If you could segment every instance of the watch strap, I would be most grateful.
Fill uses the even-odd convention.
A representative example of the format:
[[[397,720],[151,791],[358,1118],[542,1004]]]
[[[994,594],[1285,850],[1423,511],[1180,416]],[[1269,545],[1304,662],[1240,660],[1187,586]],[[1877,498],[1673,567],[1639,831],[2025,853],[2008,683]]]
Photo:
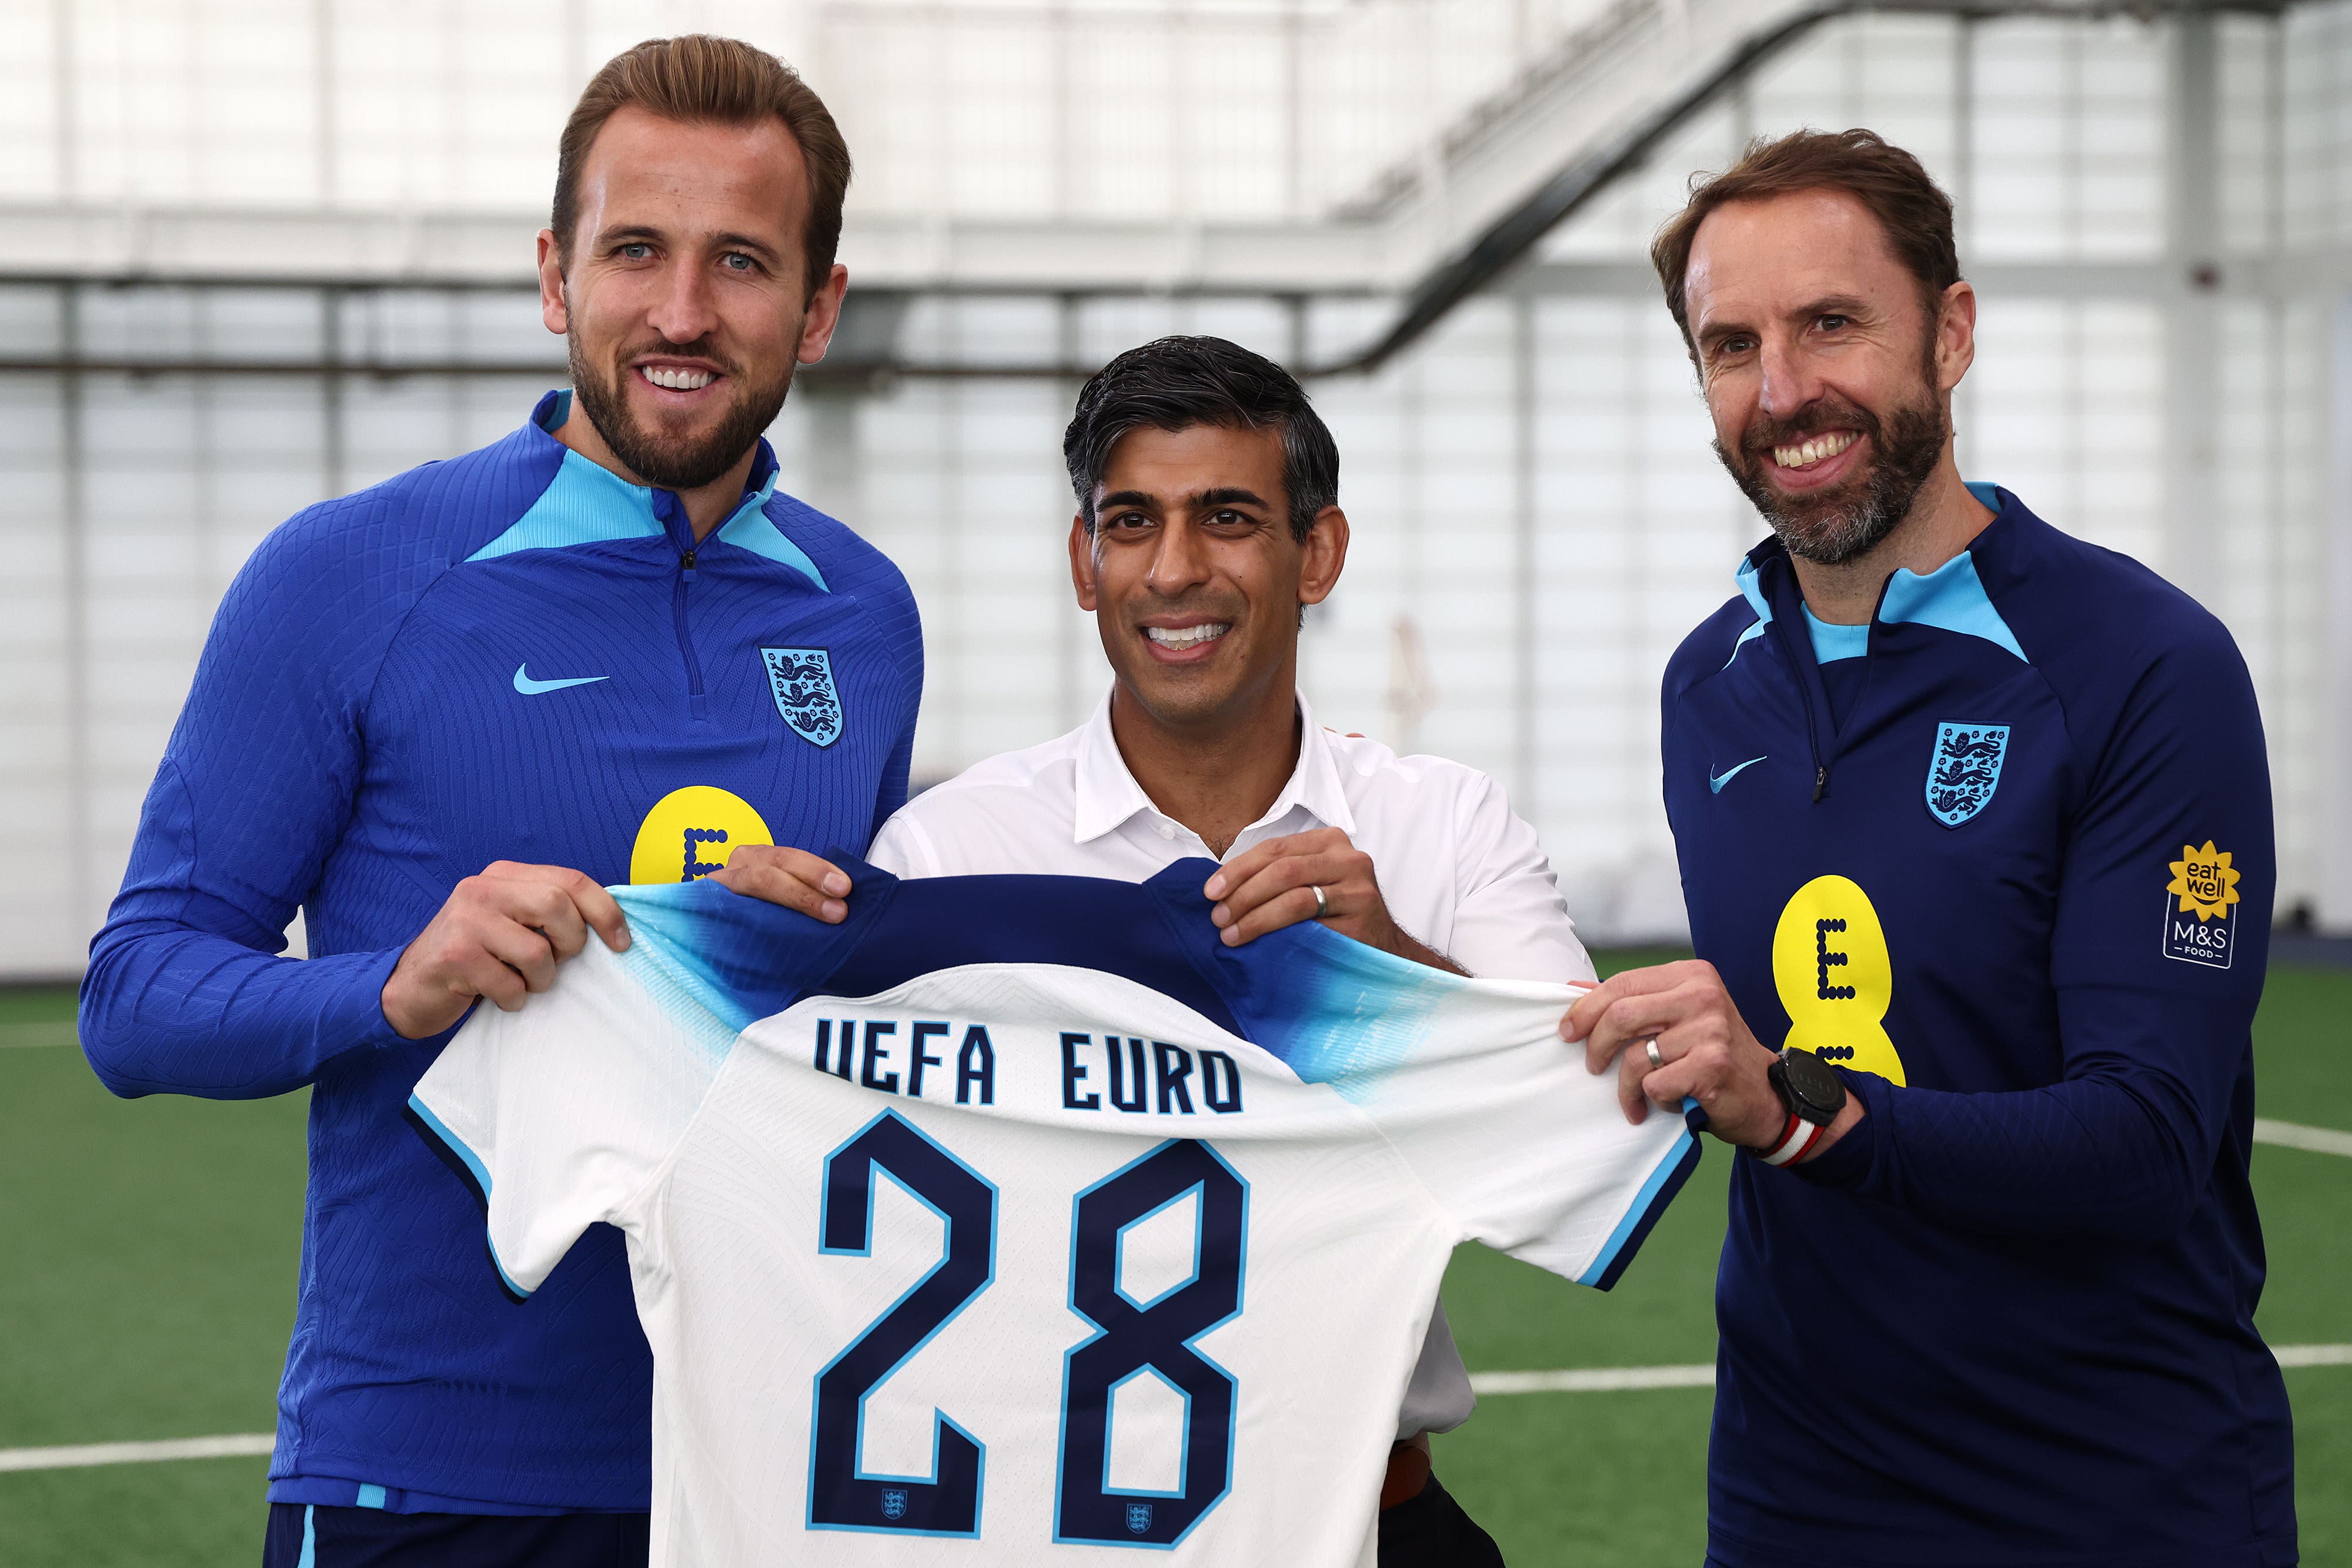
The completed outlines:
[[[1825,1131],[1824,1126],[1805,1120],[1791,1112],[1780,1137],[1771,1148],[1758,1151],[1764,1163],[1777,1166],[1791,1164],[1801,1158]]]

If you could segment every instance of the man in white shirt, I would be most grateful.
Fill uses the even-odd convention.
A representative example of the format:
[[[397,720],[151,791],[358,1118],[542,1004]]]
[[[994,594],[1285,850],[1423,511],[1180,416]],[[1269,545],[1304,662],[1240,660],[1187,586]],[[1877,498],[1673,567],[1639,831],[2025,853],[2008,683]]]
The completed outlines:
[[[1094,615],[1116,682],[1087,725],[1046,744],[992,758],[919,797],[888,821],[867,853],[873,863],[903,876],[1037,873],[1143,881],[1179,859],[1202,855],[1223,862],[1204,888],[1229,946],[1306,919],[1415,961],[1484,977],[1568,981],[1594,977],[1536,835],[1488,777],[1440,758],[1400,758],[1381,743],[1318,727],[1296,685],[1302,607],[1322,601],[1339,582],[1350,531],[1337,500],[1337,447],[1295,379],[1265,359],[1215,338],[1168,338],[1120,355],[1082,390],[1064,445],[1078,507],[1068,539],[1077,603]],[[1382,1493],[1381,1564],[1500,1563],[1496,1548],[1430,1475],[1426,1435],[1459,1426],[1475,1403],[1440,1309],[1412,1376]],[[803,851],[741,849],[718,881],[838,920],[848,879]]]

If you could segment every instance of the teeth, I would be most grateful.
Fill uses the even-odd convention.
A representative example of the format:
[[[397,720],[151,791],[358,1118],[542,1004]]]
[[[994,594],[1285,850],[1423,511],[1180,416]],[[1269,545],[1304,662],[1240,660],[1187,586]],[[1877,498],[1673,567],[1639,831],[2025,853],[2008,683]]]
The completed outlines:
[[[1779,446],[1773,449],[1776,463],[1781,467],[1794,469],[1806,467],[1843,452],[1858,439],[1857,433],[1843,432],[1811,438],[1798,444]]]
[[[698,390],[708,385],[715,378],[711,371],[693,370],[673,370],[656,367],[639,367],[639,373],[652,384],[670,390]]]
[[[1217,623],[1212,622],[1183,629],[1145,628],[1146,635],[1158,645],[1177,650],[1187,649],[1223,636],[1230,628],[1230,623]]]

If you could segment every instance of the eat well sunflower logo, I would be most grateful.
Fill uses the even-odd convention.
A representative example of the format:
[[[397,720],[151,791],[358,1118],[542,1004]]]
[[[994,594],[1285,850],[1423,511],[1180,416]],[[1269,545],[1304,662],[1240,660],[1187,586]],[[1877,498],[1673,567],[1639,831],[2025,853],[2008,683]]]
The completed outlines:
[[[2242,874],[2231,865],[2231,853],[2218,851],[2210,839],[2200,849],[2184,845],[2181,858],[2169,863],[2173,878],[2165,891],[2178,897],[2179,913],[2194,913],[2200,923],[2227,916],[2228,906],[2240,903],[2237,885]]]

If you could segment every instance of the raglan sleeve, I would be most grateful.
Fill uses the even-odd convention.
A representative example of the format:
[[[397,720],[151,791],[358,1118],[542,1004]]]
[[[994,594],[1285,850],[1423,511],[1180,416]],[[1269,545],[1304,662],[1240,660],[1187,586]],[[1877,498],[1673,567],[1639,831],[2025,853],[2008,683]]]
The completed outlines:
[[[1578,1282],[1605,1290],[1612,1286],[1699,1159],[1699,1148],[1681,1118],[1654,1110],[1641,1124],[1627,1124],[1616,1100],[1613,1077],[1594,1078],[1559,1040],[1557,1023],[1577,993],[1566,985],[1413,977],[1409,981],[1422,995],[1419,1009],[1390,1012],[1374,1071],[1342,1090],[1370,1113],[1431,1197],[1454,1219],[1461,1234]]]
[[[726,1057],[734,1035],[679,987],[664,983],[661,961],[642,939],[630,956],[614,955],[594,942],[560,969],[555,984],[514,1013],[479,1007],[415,1086],[405,1113],[412,1127],[473,1196],[485,1216],[490,1260],[508,1295],[523,1301],[541,1284],[591,1223],[621,1221],[680,1142]]]
[[[2062,1050],[2062,1078],[2047,1087],[2005,1093],[1960,1094],[1893,1086],[1868,1075],[1847,1075],[1870,1113],[1838,1145],[1796,1171],[1817,1183],[1853,1188],[1950,1225],[2004,1233],[2152,1239],[2178,1231],[2200,1200],[2233,1115],[2252,1113],[2235,1102],[2263,982],[2276,872],[2265,744],[2252,681],[2233,643],[2218,622],[2202,617],[2141,670],[2102,746],[2087,759],[2089,784],[2070,831],[2059,883],[2051,964]]]
[[[379,1000],[399,949],[292,960],[281,956],[287,926],[318,879],[351,813],[364,760],[362,730],[365,697],[395,621],[403,587],[330,509],[301,516],[269,536],[239,571],[215,616],[190,691],[142,809],[122,885],[92,946],[80,999],[80,1035],[92,1069],[116,1094],[179,1093],[243,1099],[281,1093],[312,1081],[332,1057],[395,1040]]]

